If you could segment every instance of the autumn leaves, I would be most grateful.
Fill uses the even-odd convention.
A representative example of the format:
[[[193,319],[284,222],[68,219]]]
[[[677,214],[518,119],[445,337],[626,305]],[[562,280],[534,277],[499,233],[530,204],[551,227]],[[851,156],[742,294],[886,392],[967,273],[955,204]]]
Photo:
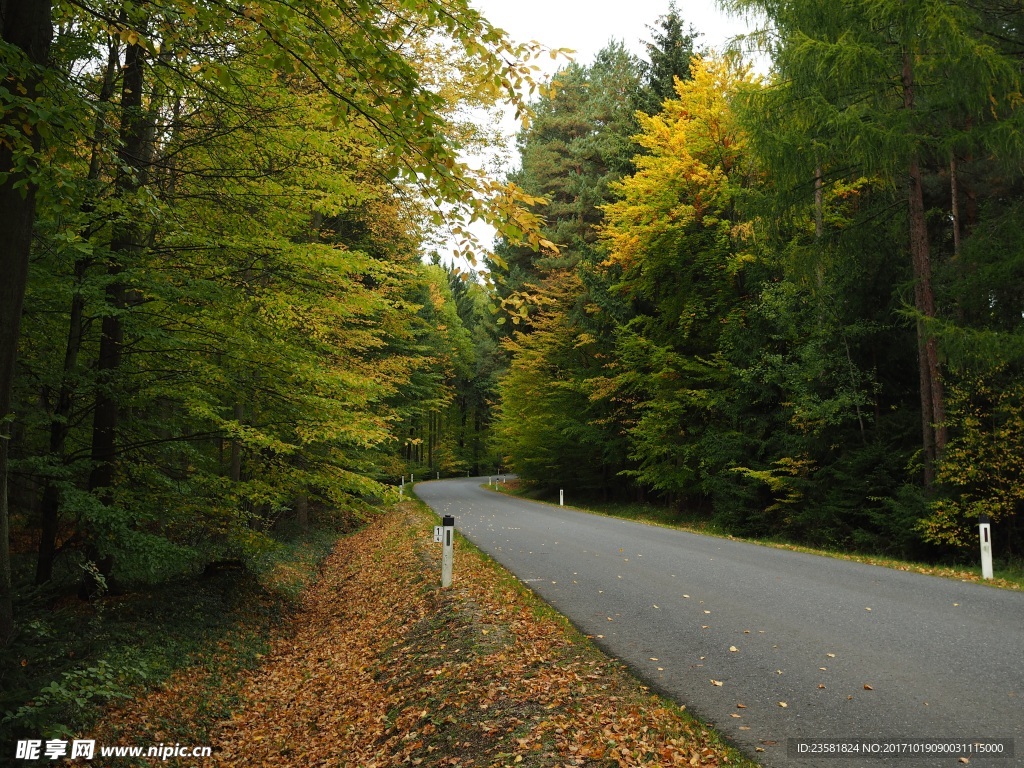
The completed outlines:
[[[440,592],[434,586],[439,554],[428,539],[432,521],[410,504],[345,541],[327,563],[320,582],[306,592],[301,609],[259,667],[244,677],[234,713],[223,720],[210,736],[216,766],[301,766],[342,765],[350,768],[507,766],[648,765],[744,765],[743,758],[719,744],[714,734],[647,692],[617,662],[607,659],[521,588],[472,551],[460,551],[460,576],[452,589]],[[184,705],[173,692],[187,698],[189,688],[171,681],[166,692],[132,704],[117,713],[118,724],[133,724],[119,736],[126,742],[151,736],[166,714]]]

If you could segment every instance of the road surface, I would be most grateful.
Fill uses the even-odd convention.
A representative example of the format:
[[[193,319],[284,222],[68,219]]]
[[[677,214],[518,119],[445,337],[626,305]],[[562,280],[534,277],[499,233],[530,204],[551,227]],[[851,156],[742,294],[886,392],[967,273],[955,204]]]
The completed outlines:
[[[751,757],[768,766],[825,766],[849,768],[860,765],[961,766],[957,758],[934,756],[882,761],[866,757],[865,746],[852,760],[818,756],[795,757],[788,738],[887,740],[875,750],[922,750],[918,739],[1014,739],[1015,757],[971,757],[970,766],[1024,766],[1024,594],[608,518],[500,495],[480,487],[486,477],[417,483],[414,492],[439,514],[454,514],[456,529],[522,580],[611,655],[627,663],[645,682],[712,724]]]

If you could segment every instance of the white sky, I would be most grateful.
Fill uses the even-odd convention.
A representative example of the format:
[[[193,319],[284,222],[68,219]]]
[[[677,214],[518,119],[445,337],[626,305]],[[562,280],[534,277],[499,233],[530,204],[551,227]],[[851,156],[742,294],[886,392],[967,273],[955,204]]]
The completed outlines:
[[[494,25],[505,30],[513,41],[522,42],[534,40],[553,48],[571,48],[577,51],[574,59],[584,64],[591,62],[595,54],[612,39],[621,40],[634,54],[643,55],[645,51],[642,41],[652,39],[647,26],[656,26],[657,19],[667,13],[670,0],[472,0],[472,4]],[[676,6],[685,23],[693,26],[704,35],[699,40],[700,45],[721,50],[729,39],[748,30],[743,20],[728,17],[718,9],[715,0],[677,0]]]

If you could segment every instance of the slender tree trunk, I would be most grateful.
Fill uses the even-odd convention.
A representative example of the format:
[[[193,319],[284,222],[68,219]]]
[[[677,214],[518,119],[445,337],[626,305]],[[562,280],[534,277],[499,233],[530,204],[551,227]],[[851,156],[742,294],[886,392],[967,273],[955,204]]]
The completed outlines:
[[[958,166],[955,151],[950,156],[950,177],[951,199],[951,211],[953,230],[954,258],[959,258],[961,250],[961,231],[959,197],[958,172]]]
[[[68,336],[61,385],[50,426],[49,454],[53,463],[63,462],[74,397],[72,375],[77,366],[82,343],[84,300],[79,290],[75,292],[70,309]],[[42,584],[50,580],[57,550],[60,516],[60,494],[56,482],[52,479],[46,482],[43,492],[41,514],[41,532],[36,571],[36,584]],[[87,269],[87,264],[81,260],[75,264],[76,284],[80,285]]]
[[[13,634],[12,582],[9,544],[8,469],[9,421],[12,415],[12,392],[23,302],[27,283],[29,256],[35,216],[37,183],[20,172],[14,172],[14,151],[10,142],[0,142],[0,174],[8,174],[0,186],[0,273],[0,367],[0,644],[5,644]],[[18,92],[20,85],[29,99],[37,97],[40,86],[40,71],[47,63],[52,36],[51,5],[45,0],[0,0],[0,38],[23,56],[27,68],[22,72],[10,71],[7,86],[11,92]],[[40,147],[40,131],[31,128],[20,109],[0,111],[0,135],[24,135],[36,153]]]
[[[50,426],[50,458],[55,465],[63,461],[74,395],[71,379],[77,365],[82,343],[83,331],[84,298],[80,290],[76,290],[70,307],[68,336],[60,389]],[[42,584],[50,580],[57,551],[57,539],[59,531],[60,493],[54,481],[50,479],[44,487],[41,514],[41,533],[36,572],[36,584]],[[90,166],[87,180],[94,184],[100,177],[102,149],[106,142],[106,117],[101,113],[97,115]],[[120,63],[117,44],[115,39],[110,45],[104,79],[98,99],[99,104],[106,105],[112,98]],[[80,288],[91,262],[81,258],[75,265],[75,285]],[[84,213],[90,213],[94,208],[92,199],[83,206]]]
[[[298,525],[303,532],[307,532],[309,529],[308,506],[308,495],[305,493],[300,493],[296,500],[296,513]]]
[[[819,163],[815,168],[814,190],[815,210],[815,235],[817,242],[822,239],[824,232],[823,209],[823,175],[821,166]]]
[[[130,219],[116,224],[111,242],[112,255],[108,270],[111,279],[106,289],[108,311],[103,319],[97,367],[98,385],[93,424],[91,452],[93,467],[89,480],[89,490],[97,493],[105,503],[110,503],[110,490],[114,483],[117,463],[117,444],[116,435],[120,416],[116,380],[121,365],[124,339],[123,313],[126,306],[126,289],[121,277],[125,264],[136,259],[141,247],[138,223]],[[126,49],[122,83],[120,143],[119,156],[123,165],[117,176],[115,184],[117,194],[126,200],[134,196],[146,183],[146,159],[150,156],[147,144],[152,135],[143,105],[145,50],[139,45],[131,45]],[[113,565],[112,556],[102,551],[101,543],[92,537],[87,548],[87,557],[96,563],[101,577],[107,577]],[[81,592],[87,596],[95,594],[100,585],[87,571]]]
[[[925,482],[929,485],[934,481],[934,464],[942,455],[946,442],[946,435],[943,386],[941,381],[936,338],[924,327],[928,319],[935,317],[934,293],[932,285],[930,250],[924,204],[923,186],[918,156],[915,150],[910,159],[908,171],[909,181],[908,193],[911,259],[913,267],[915,307],[922,319],[918,325],[919,370],[925,457]],[[911,53],[905,50],[903,57],[903,70],[902,74],[905,110],[914,110],[915,89]]]

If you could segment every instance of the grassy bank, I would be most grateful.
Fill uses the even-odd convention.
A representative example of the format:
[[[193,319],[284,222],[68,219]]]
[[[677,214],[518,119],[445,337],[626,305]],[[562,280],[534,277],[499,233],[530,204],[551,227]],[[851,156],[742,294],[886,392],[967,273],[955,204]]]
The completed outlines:
[[[1024,561],[1010,562],[994,561],[994,579],[986,581],[982,579],[980,566],[960,566],[915,562],[884,556],[814,548],[786,541],[744,538],[730,535],[704,518],[682,516],[664,507],[640,503],[588,502],[584,504],[565,505],[572,509],[706,535],[717,536],[751,543],[886,567],[964,581],[976,582],[1005,589],[1024,590]],[[557,496],[554,501],[521,486],[515,479],[492,486],[487,486],[490,490],[557,506]]]

